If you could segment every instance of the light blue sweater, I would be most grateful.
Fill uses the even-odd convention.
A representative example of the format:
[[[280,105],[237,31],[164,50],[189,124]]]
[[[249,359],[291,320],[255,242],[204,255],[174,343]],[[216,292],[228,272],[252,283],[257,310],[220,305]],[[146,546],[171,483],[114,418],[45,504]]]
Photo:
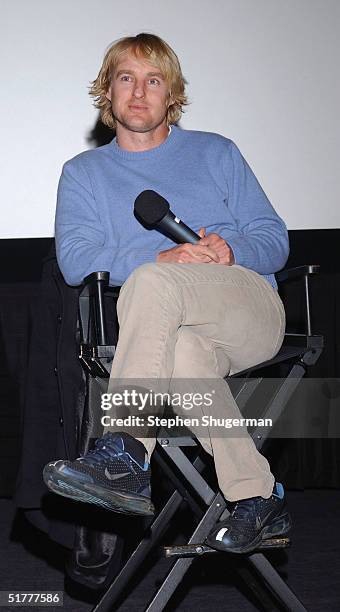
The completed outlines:
[[[175,246],[173,242],[155,230],[148,231],[140,225],[133,215],[134,202],[138,194],[144,190],[151,189],[163,196],[170,204],[171,209],[179,218],[196,232],[203,226],[207,234],[213,232],[222,236],[233,249],[236,263],[253,270],[266,277],[276,287],[273,273],[284,267],[288,254],[288,239],[285,224],[275,212],[253,173],[233,142],[217,134],[185,130],[173,125],[171,133],[160,146],[143,152],[130,152],[120,148],[115,139],[108,145],[82,153],[65,163],[59,183],[55,230],[58,262],[67,284],[78,285],[91,271],[110,271],[110,285],[121,285],[135,268],[141,264],[155,261],[158,252]]]

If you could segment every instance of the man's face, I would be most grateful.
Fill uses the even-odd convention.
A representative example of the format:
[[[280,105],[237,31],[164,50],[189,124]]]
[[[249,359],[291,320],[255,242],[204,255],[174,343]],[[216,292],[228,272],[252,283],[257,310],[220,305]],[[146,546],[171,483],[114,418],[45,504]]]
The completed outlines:
[[[119,124],[132,132],[149,132],[162,124],[166,125],[166,117],[169,104],[169,89],[164,77],[158,68],[149,63],[142,58],[137,58],[129,52],[124,52],[121,57],[112,77],[111,84],[106,96],[111,102],[113,114]]]

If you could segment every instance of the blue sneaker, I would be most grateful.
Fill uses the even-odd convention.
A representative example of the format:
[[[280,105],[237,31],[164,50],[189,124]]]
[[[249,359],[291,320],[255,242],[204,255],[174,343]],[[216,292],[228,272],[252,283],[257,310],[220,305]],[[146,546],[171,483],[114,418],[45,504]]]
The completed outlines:
[[[154,515],[154,507],[151,501],[151,491],[150,482],[151,472],[146,449],[142,443],[126,433],[113,433],[109,432],[96,441],[94,449],[74,461],[60,460],[47,464],[44,469],[43,476],[45,483],[50,490],[60,495],[79,501],[96,505],[109,510],[122,513],[149,516]]]
[[[231,513],[226,520],[219,521],[207,538],[206,542],[210,547],[220,551],[239,553],[248,553],[254,550],[262,540],[284,536],[290,531],[291,525],[291,519],[286,509],[284,494],[284,490],[282,484],[276,482],[271,496],[267,499],[260,497],[255,497],[242,500],[236,502]]]

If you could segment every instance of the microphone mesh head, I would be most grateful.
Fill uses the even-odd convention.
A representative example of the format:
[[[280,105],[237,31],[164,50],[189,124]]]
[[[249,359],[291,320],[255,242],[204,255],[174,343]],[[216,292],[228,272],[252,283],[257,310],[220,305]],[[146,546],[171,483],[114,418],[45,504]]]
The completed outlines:
[[[134,208],[134,214],[138,221],[140,222],[149,229],[151,229],[157,225],[169,211],[169,203],[161,196],[153,190],[145,190],[138,195],[135,201]]]

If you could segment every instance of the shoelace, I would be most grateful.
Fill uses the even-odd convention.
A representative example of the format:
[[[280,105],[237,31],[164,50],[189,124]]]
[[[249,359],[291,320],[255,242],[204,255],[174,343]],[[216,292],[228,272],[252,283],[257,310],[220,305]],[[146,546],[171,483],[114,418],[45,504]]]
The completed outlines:
[[[241,519],[242,520],[246,519],[249,515],[254,509],[254,501],[252,500],[243,500],[241,501],[236,503],[231,513],[231,516],[237,520],[237,519]]]
[[[111,440],[106,440],[102,438],[96,441],[95,445],[95,449],[88,451],[88,453],[80,458],[81,462],[88,464],[99,463],[104,459],[110,459],[113,457],[117,457],[123,450]]]

